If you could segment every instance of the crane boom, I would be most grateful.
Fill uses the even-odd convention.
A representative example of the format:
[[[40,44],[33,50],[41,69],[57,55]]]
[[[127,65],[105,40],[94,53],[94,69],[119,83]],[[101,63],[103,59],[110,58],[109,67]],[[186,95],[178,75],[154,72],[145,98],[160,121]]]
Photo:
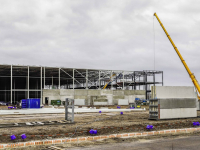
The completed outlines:
[[[154,15],[157,19],[165,33],[171,43],[179,57],[184,66],[188,73],[193,83],[199,94],[200,94],[200,88],[199,84],[194,75],[190,70],[185,61],[181,55],[177,47],[176,46],[168,33],[162,23],[158,17],[156,13],[154,13]],[[200,100],[200,98],[198,95],[198,99]]]

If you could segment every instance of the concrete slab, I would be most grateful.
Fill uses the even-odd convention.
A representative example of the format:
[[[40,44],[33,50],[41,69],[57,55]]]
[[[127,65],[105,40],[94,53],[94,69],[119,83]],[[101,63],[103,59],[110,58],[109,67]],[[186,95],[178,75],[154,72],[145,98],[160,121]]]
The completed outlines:
[[[155,97],[159,98],[157,99],[162,98],[197,98],[197,96],[194,90],[194,87],[192,86],[156,86],[156,93]]]
[[[100,96],[101,94],[101,90],[91,89],[92,90],[88,90],[88,95],[95,96]]]
[[[167,109],[182,108],[196,108],[196,99],[194,98],[171,98],[167,99],[168,98],[164,99],[160,99],[160,109]]]
[[[108,105],[108,102],[96,102],[92,103],[95,105]]]
[[[72,89],[60,89],[60,95],[63,96],[67,96],[65,95],[70,96],[74,96],[74,90]]]
[[[88,91],[87,90],[79,89],[81,90],[77,89],[75,90],[74,91],[74,95],[78,96],[76,95],[83,96],[87,96],[88,95]]]
[[[0,110],[0,114],[3,115],[10,115],[27,114],[52,114],[65,113],[65,109],[48,108],[44,108],[40,109],[27,109],[11,110]],[[144,109],[89,109],[77,108],[79,109],[74,109],[75,114],[76,113],[81,112],[79,113],[84,112],[82,113],[87,112],[87,113],[94,112],[99,112],[101,110],[103,112],[122,112],[139,111],[144,111]],[[69,112],[71,112],[71,109],[69,109]]]
[[[186,118],[193,117],[197,117],[197,109],[195,108],[179,108],[175,109],[160,109],[160,118],[164,119],[177,118]]]
[[[129,105],[129,103],[128,99],[119,99],[118,101],[118,105]]]
[[[74,101],[74,105],[85,105],[85,99],[75,99]]]

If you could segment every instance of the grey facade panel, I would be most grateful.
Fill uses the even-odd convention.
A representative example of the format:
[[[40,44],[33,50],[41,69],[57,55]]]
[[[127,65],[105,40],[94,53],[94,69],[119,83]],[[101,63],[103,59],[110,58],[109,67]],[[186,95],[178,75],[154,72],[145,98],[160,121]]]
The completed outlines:
[[[171,98],[169,99],[159,99],[160,103],[160,109],[167,109],[182,108],[196,108],[196,99],[194,98]]]

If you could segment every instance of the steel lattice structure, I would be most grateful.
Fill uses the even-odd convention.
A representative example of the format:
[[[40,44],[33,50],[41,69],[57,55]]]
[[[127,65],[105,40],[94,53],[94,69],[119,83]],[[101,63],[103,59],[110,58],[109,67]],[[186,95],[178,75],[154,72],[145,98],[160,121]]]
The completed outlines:
[[[22,99],[27,98],[42,98],[42,93],[41,95],[43,89],[102,89],[108,83],[106,89],[117,90],[146,90],[146,96],[148,99],[148,93],[150,93],[150,86],[157,84],[163,85],[163,71],[148,70],[140,71],[134,71],[114,70],[92,69],[83,69],[73,68],[57,67],[35,66],[13,65],[0,65],[0,101],[2,101],[14,103]],[[155,76],[160,75],[160,81],[156,83]],[[153,76],[153,80],[151,81],[147,80]]]

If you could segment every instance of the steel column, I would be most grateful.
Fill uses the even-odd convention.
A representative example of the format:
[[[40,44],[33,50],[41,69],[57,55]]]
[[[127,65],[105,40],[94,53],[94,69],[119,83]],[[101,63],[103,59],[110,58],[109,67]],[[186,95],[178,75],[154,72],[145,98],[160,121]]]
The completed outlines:
[[[13,69],[11,64],[11,105],[12,103],[12,69]]]
[[[28,85],[27,90],[28,88],[27,93],[27,97],[29,100],[29,65],[28,67],[28,76],[27,87]]]
[[[154,87],[154,91],[153,89],[154,93],[153,91],[153,97],[155,100],[155,73],[153,73],[153,77]]]
[[[53,88],[53,75],[52,77],[52,90]]]
[[[60,67],[59,69],[59,90],[60,88]]]
[[[100,77],[100,73],[101,71],[99,69],[99,89],[101,89],[101,84]]]
[[[45,88],[45,66],[44,68],[44,90]]]
[[[74,68],[73,70],[73,90],[74,88]]]
[[[124,70],[123,73],[123,90],[125,90],[124,83]]]
[[[88,70],[86,70],[86,89],[88,89]]]
[[[113,75],[113,71],[111,71],[111,78],[110,82],[111,86],[111,91],[113,88],[113,83],[112,85]]]
[[[42,66],[41,69],[41,93],[40,97],[41,97],[40,103],[41,105],[43,100],[42,97]]]

